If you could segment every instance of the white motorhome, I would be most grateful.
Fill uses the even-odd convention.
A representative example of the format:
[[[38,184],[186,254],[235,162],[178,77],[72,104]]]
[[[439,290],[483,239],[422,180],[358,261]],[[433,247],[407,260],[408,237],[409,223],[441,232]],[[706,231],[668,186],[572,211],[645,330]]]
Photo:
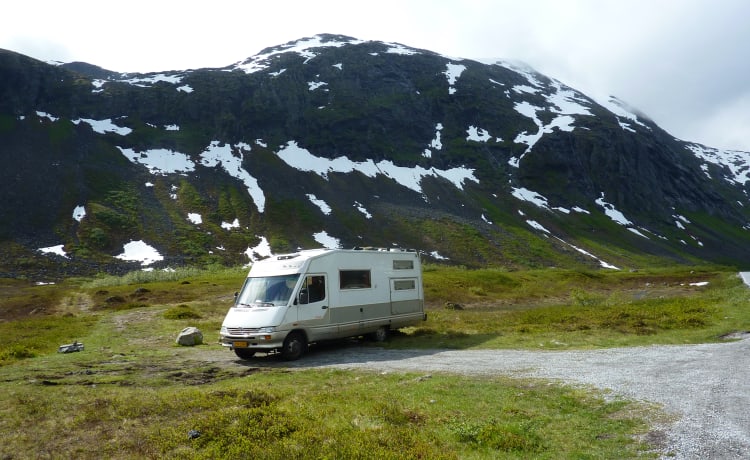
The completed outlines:
[[[366,335],[378,341],[385,340],[390,330],[415,325],[425,320],[422,274],[419,255],[416,251],[396,249],[316,249],[275,256],[254,263],[243,286],[223,322],[220,333],[220,344],[233,350],[238,357],[249,360],[257,352],[280,352],[283,358],[289,360],[297,359],[306,352],[308,344],[325,340]]]

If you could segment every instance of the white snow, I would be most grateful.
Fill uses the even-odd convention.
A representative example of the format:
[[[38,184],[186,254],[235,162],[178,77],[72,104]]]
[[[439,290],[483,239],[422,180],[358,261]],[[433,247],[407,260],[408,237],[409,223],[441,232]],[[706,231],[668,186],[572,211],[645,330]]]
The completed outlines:
[[[317,157],[298,145],[295,141],[290,141],[275,154],[290,166],[301,171],[316,173],[327,180],[329,173],[350,173],[359,172],[368,177],[374,177],[381,174],[394,180],[401,185],[422,194],[421,181],[425,176],[440,177],[446,179],[453,183],[457,188],[462,189],[465,181],[469,180],[479,183],[473,174],[473,169],[459,167],[446,170],[440,170],[436,168],[425,169],[419,166],[413,167],[402,167],[394,165],[391,161],[383,160],[376,164],[371,159],[361,162],[355,162],[345,157],[339,157],[332,159]]]
[[[536,221],[534,220],[526,220],[526,223],[532,227],[533,228],[544,232],[549,234],[551,232],[548,230]]]
[[[202,218],[201,214],[195,213],[188,213],[188,215],[187,219],[192,223],[196,225],[198,225],[202,224]]]
[[[162,73],[156,74],[148,74],[147,76],[127,78],[128,74],[123,74],[123,78],[117,80],[119,81],[136,86],[147,87],[160,82],[164,82],[172,84],[179,84],[184,76],[182,73],[169,75]]]
[[[252,263],[260,259],[265,258],[272,256],[272,252],[268,241],[265,236],[261,236],[260,239],[261,240],[259,244],[252,248],[248,247],[245,252]]]
[[[750,152],[727,150],[723,150],[707,147],[700,144],[692,143],[687,146],[694,154],[698,158],[706,162],[729,170],[731,174],[725,178],[729,182],[744,185],[750,180]],[[703,169],[709,177],[708,166],[705,164]]]
[[[612,204],[608,203],[604,200],[604,194],[605,193],[601,192],[601,196],[594,202],[598,205],[604,209],[606,215],[611,219],[617,223],[624,226],[630,226],[634,224],[626,218],[623,213],[617,210]]]
[[[84,206],[83,205],[79,205],[74,208],[72,215],[72,218],[80,223],[82,220],[86,215],[86,211]]]
[[[127,149],[118,147],[123,154],[132,162],[146,166],[153,175],[164,175],[172,173],[185,173],[194,171],[195,166],[188,155],[170,150],[166,149],[153,149],[140,152],[136,152],[132,149]]]
[[[441,133],[443,127],[442,123],[437,123],[435,127],[435,138],[431,141],[430,146],[432,148],[436,150],[442,150]]]
[[[306,194],[307,198],[314,204],[319,208],[324,215],[331,215],[332,210],[328,204],[323,200],[319,199],[313,194]]]
[[[340,241],[336,238],[328,235],[327,231],[323,231],[313,234],[314,240],[328,249],[336,249],[341,247]]]
[[[449,260],[448,258],[443,256],[438,253],[438,251],[433,251],[428,254],[431,256],[431,257],[437,260]]]
[[[485,142],[491,141],[493,137],[490,134],[486,129],[476,127],[472,125],[467,130],[467,134],[466,141]],[[501,142],[503,141],[500,137],[495,138],[496,142]]]
[[[89,124],[94,131],[98,133],[103,134],[110,132],[124,136],[129,135],[132,131],[132,129],[127,127],[121,127],[117,125],[110,119],[99,120],[81,118],[71,121],[77,125],[82,122]]]
[[[575,250],[581,253],[598,261],[600,265],[604,268],[619,270],[619,268],[602,260],[590,253],[581,248],[564,241],[558,237],[554,237],[571,247]]]
[[[244,61],[236,63],[231,70],[239,69],[249,74],[267,69],[270,65],[272,58],[284,53],[294,52],[299,54],[306,59],[305,63],[317,56],[312,50],[313,48],[328,47],[340,47],[349,44],[363,43],[361,40],[333,41],[322,42],[320,35],[313,37],[300,40],[275,48],[266,53],[256,55]]]
[[[446,76],[449,86],[449,94],[454,94],[456,90],[454,86],[456,82],[462,73],[466,70],[466,66],[459,64],[448,63],[446,66],[447,70],[443,72]]]
[[[538,193],[522,187],[520,188],[512,187],[511,191],[511,195],[520,200],[531,203],[541,208],[549,210],[553,210],[569,214],[571,211],[563,207],[550,207],[547,198]]]
[[[354,207],[360,212],[368,219],[372,219],[372,216],[362,204],[356,201],[354,203]]]
[[[230,230],[234,228],[239,228],[240,224],[238,218],[235,218],[233,222],[230,223],[222,221],[221,226],[220,224],[221,228],[222,228],[226,230]]]
[[[167,125],[164,125],[164,129],[168,131],[178,131],[180,130],[180,126],[175,124],[171,124]]]
[[[397,43],[388,43],[389,48],[385,52],[389,54],[410,55],[414,55],[419,53],[415,49],[409,48]]]
[[[49,247],[41,248],[37,249],[41,252],[46,254],[49,253],[59,255],[65,258],[69,258],[68,257],[64,250],[64,246],[65,245],[62,244],[58,245]]]
[[[563,86],[559,81],[554,80],[551,85],[556,91],[547,97],[547,101],[554,106],[551,111],[557,113],[567,115],[592,115],[590,108],[582,104],[590,104],[590,102],[584,99],[577,93],[571,89]]]
[[[574,118],[570,115],[559,115],[552,120],[549,124],[544,125],[541,120],[537,115],[537,111],[545,111],[543,107],[534,106],[527,102],[515,103],[515,110],[520,114],[532,119],[532,120],[538,127],[537,133],[529,133],[525,131],[518,134],[514,140],[515,143],[522,143],[528,146],[524,153],[524,155],[532,150],[535,144],[541,139],[544,134],[552,133],[556,127],[561,131],[571,132],[575,127],[573,126]],[[517,162],[509,163],[513,166],[517,166]]]
[[[263,191],[260,187],[257,180],[242,168],[243,155],[241,150],[251,148],[246,144],[238,144],[234,146],[238,152],[238,156],[235,156],[232,151],[232,147],[228,144],[221,145],[220,141],[213,141],[201,154],[201,164],[207,167],[216,167],[220,165],[229,175],[242,181],[245,185],[259,212],[263,214],[265,205],[265,195]]]
[[[142,266],[148,266],[155,262],[163,260],[163,256],[154,248],[141,240],[137,241],[131,241],[124,245],[122,254],[115,256],[116,258],[127,261],[140,261]]]
[[[37,116],[41,118],[46,118],[53,122],[59,120],[59,117],[55,117],[48,113],[39,111],[36,111]]]
[[[605,100],[598,100],[597,102],[615,115],[622,129],[631,132],[636,132],[629,124],[631,122],[635,123],[645,128],[650,129],[647,125],[640,121],[638,116],[633,109],[624,102],[613,96],[609,96],[609,98]]]
[[[317,89],[327,85],[327,83],[325,82],[318,82],[310,81],[312,82],[308,82],[308,87],[309,91],[313,91]]]

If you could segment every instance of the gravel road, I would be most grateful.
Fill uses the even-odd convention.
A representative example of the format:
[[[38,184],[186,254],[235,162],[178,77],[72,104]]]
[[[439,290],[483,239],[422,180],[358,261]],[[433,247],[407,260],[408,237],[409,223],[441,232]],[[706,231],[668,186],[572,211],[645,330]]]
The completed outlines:
[[[534,377],[557,380],[570,384],[590,385],[630,399],[658,403],[674,422],[654,428],[664,433],[662,457],[672,459],[750,459],[750,337],[745,333],[737,340],[723,343],[679,346],[654,346],[582,351],[447,350],[386,350],[381,348],[357,346],[330,347],[310,353],[297,362],[285,363],[272,358],[257,357],[246,364],[274,367],[366,369],[387,372],[408,371]]]

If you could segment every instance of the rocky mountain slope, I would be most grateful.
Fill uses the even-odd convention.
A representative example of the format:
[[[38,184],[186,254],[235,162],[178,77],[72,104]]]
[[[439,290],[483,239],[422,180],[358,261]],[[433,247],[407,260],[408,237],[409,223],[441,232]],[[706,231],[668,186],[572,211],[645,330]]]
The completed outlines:
[[[750,260],[750,220],[747,180],[750,153],[714,149],[674,138],[646,117],[614,98],[600,102],[516,62],[488,63],[452,58],[402,45],[321,34],[272,48],[227,67],[126,75],[83,63],[53,65],[0,49],[0,215],[0,272],[10,277],[25,273],[68,274],[196,264],[240,264],[265,255],[319,246],[413,247],[424,252],[426,258],[471,266],[631,268],[678,263],[717,263],[741,266]]]

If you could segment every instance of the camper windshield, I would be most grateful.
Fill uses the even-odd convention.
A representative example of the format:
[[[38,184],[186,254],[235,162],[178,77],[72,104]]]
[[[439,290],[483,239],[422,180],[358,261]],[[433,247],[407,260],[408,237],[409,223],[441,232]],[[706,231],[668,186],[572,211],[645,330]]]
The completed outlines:
[[[275,306],[283,305],[287,305],[300,274],[293,274],[291,275],[286,275],[263,277],[251,277],[247,278],[240,293],[237,298],[236,303],[237,306],[253,306],[259,303],[267,304],[271,304]]]

